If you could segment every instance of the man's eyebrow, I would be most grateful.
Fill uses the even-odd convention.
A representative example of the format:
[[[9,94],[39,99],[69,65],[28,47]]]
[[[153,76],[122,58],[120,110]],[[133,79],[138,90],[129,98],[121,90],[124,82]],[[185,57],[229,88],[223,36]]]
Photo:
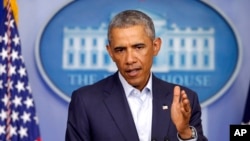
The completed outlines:
[[[145,46],[145,43],[136,43],[132,45],[132,47]],[[114,49],[116,49],[121,48],[119,49],[123,48],[126,48],[126,46],[118,45],[119,46],[115,46]]]
[[[132,47],[145,46],[145,43],[135,43],[137,44],[133,44]]]
[[[115,46],[114,49],[121,48],[127,48],[124,46]]]

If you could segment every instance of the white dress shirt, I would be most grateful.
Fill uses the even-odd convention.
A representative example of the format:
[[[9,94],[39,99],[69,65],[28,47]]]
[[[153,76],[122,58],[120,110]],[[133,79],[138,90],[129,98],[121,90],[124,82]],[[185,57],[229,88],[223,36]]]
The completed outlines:
[[[151,75],[149,81],[145,88],[141,91],[135,88],[129,84],[127,82],[122,76],[119,72],[119,77],[124,89],[132,114],[134,121],[140,141],[150,141],[151,139],[152,116],[152,80]]]
[[[153,100],[152,91],[152,74],[151,74],[148,82],[144,89],[141,91],[135,88],[129,84],[128,83],[123,76],[122,76],[119,71],[119,78],[121,82],[125,92],[127,100],[129,104],[130,108],[139,138],[140,141],[151,141],[152,118],[152,108],[153,108],[152,104]],[[195,139],[189,140],[187,141],[196,141],[197,139],[196,137]],[[184,141],[178,137],[178,133],[177,135],[177,136],[180,141]]]

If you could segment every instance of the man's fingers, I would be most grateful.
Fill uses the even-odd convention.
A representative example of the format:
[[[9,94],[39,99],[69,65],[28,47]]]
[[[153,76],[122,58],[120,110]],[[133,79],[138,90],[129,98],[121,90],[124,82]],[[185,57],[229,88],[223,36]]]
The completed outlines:
[[[180,108],[181,106],[181,111],[186,112],[184,113],[188,112],[191,112],[191,109],[189,100],[185,91],[184,90],[180,90],[182,89],[178,86],[175,86],[174,88],[173,103],[175,104],[179,104]]]
[[[191,111],[190,107],[190,103],[188,98],[187,95],[183,89],[181,92],[181,102],[185,111],[186,112],[190,112]]]
[[[174,89],[173,102],[175,103],[179,103],[180,99],[180,87],[179,86],[175,86]]]
[[[183,102],[183,107],[185,111],[186,112],[191,112],[191,111],[190,107],[189,102],[185,102],[184,104]],[[185,99],[185,101],[186,101],[186,100]]]

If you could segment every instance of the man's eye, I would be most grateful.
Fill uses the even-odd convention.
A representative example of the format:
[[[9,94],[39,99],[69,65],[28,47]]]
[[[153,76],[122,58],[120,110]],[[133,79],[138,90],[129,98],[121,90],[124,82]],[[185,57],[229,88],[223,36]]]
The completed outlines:
[[[134,46],[135,48],[139,50],[140,49],[144,48],[146,46],[143,44],[138,44]]]
[[[124,48],[115,48],[114,51],[116,52],[120,52],[124,51]]]
[[[136,49],[139,50],[143,49],[145,47],[141,45],[140,46],[136,46]]]
[[[143,48],[143,46],[138,46],[135,48],[139,49]]]

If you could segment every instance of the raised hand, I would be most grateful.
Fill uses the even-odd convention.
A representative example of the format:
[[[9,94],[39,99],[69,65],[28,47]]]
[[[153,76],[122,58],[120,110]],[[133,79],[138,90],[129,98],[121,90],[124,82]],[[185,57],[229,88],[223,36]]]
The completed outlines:
[[[190,102],[187,96],[187,95],[184,90],[181,90],[179,86],[175,86],[173,93],[173,100],[171,108],[171,118],[177,129],[179,135],[182,139],[186,139],[191,137],[192,134],[189,123],[191,115],[191,111]]]

